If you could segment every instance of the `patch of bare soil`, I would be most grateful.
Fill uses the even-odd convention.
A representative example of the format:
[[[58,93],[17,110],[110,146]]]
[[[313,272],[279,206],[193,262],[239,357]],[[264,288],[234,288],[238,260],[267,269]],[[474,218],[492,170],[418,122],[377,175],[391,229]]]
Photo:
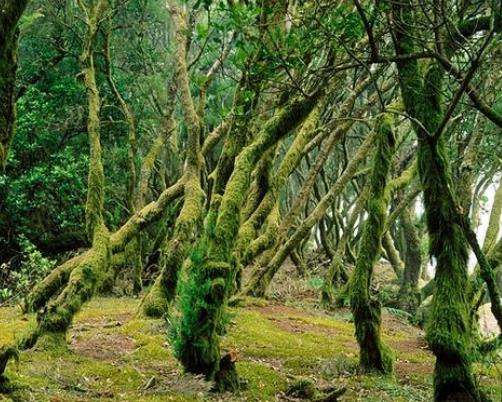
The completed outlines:
[[[102,316],[88,317],[75,323],[71,330],[72,335],[69,347],[78,354],[99,360],[115,360],[132,352],[135,348],[135,341],[130,337],[115,333],[107,333],[106,329],[120,327],[134,317],[133,312],[117,313],[112,316]]]
[[[135,348],[135,344],[133,339],[127,336],[116,334],[97,333],[85,337],[79,336],[73,337],[69,347],[76,353],[99,360],[115,360],[132,352]]]
[[[73,330],[84,330],[87,328],[91,328],[102,327],[107,328],[121,325],[129,321],[134,318],[134,312],[125,312],[123,313],[116,313],[111,317],[110,315],[104,316],[89,317],[85,319],[77,321],[73,326]]]
[[[412,338],[404,340],[397,340],[392,343],[392,348],[400,352],[405,353],[416,353],[420,351],[428,351],[428,347],[427,344],[423,338]]]
[[[249,308],[265,316],[282,330],[297,334],[302,334],[308,332],[315,332],[330,335],[335,335],[337,331],[335,329],[319,324],[315,324],[303,321],[300,317],[317,316],[314,314],[310,314],[306,315],[304,310],[300,310],[281,305],[269,305],[265,306],[252,306]],[[298,316],[298,318],[290,317],[291,315]]]
[[[300,319],[288,318],[271,318],[272,321],[281,329],[285,331],[298,334],[302,334],[308,332],[313,332],[320,333],[328,335],[334,335],[338,332],[335,329],[320,325],[305,322]]]
[[[395,363],[395,371],[398,377],[398,378],[402,378],[406,379],[414,375],[422,375],[429,376],[433,371],[433,362],[412,362],[405,360],[400,360],[398,359]]]
[[[403,332],[411,336],[415,336],[419,337],[423,335],[422,331],[418,328],[411,325],[391,315],[387,314],[383,314],[383,327],[386,332],[391,334],[399,332]]]
[[[282,305],[274,304],[270,304],[265,306],[249,306],[248,308],[251,310],[259,312],[259,313],[268,317],[270,316],[274,317],[291,315],[292,314],[298,315],[305,311],[299,310],[294,308]]]

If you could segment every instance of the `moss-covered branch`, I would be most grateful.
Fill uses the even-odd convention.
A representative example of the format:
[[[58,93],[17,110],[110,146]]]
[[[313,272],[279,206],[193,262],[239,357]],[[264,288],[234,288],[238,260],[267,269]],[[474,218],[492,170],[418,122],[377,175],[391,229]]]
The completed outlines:
[[[279,219],[278,195],[280,190],[284,185],[291,174],[298,165],[304,155],[304,149],[307,143],[312,139],[322,111],[325,105],[325,102],[320,101],[305,120],[281,162],[273,177],[271,185],[259,204],[245,222],[241,224],[238,235],[238,241],[236,247],[236,251],[241,264],[246,265],[257,255],[263,250],[272,245],[276,235]],[[266,219],[266,228],[262,236],[257,239],[257,232]]]
[[[338,142],[351,128],[356,121],[352,119],[348,119],[341,124],[330,134],[320,150],[314,165],[309,171],[303,183],[300,191],[293,204],[286,215],[281,222],[280,231],[282,233],[294,224],[295,220],[303,209],[309,198],[317,178],[333,148]],[[352,93],[344,103],[338,115],[344,117],[350,115],[354,107],[355,102],[360,94],[373,82],[373,77],[368,77],[359,83]],[[358,114],[362,114],[361,110]]]
[[[102,153],[100,139],[100,117],[101,101],[98,87],[96,81],[96,73],[94,61],[94,42],[99,27],[99,23],[105,9],[108,5],[106,0],[99,0],[88,6],[82,1],[77,2],[85,16],[86,28],[80,60],[82,66],[82,70],[81,74],[87,94],[88,111],[87,122],[87,129],[89,141],[90,152],[88,176],[88,188],[85,212],[86,218],[86,230],[89,241],[93,241],[95,228],[103,223],[104,190],[104,173],[102,159]]]
[[[65,286],[73,270],[85,259],[88,252],[87,252],[70,259],[53,270],[48,276],[44,278],[42,282],[38,283],[27,296],[25,300],[24,309],[27,312],[34,312],[41,308],[56,294]]]
[[[420,240],[413,219],[414,215],[410,207],[406,207],[400,217],[400,222],[406,244],[405,264],[405,268],[401,279],[401,283],[398,300],[399,306],[404,310],[413,313],[420,304],[420,292],[418,287],[422,265],[422,260],[420,246]]]
[[[364,209],[369,195],[369,188],[367,187],[360,195],[354,207],[350,213],[346,226],[341,237],[338,242],[328,269],[324,278],[323,285],[321,291],[321,301],[324,305],[328,306],[332,305],[335,300],[335,287],[336,283],[340,283],[349,279],[344,268],[344,258],[346,247],[355,225],[361,213]]]
[[[288,256],[310,232],[314,226],[324,215],[336,197],[340,195],[346,185],[357,172],[358,167],[366,158],[371,149],[375,139],[375,132],[371,132],[360,146],[342,174],[305,220],[299,225],[291,236],[282,244],[277,245],[271,252],[266,260],[262,259],[251,275],[251,277],[244,290],[245,294],[256,296],[263,296],[268,286],[282,264]]]
[[[398,278],[402,278],[403,273],[405,265],[402,259],[399,251],[396,247],[393,239],[389,231],[385,231],[383,235],[381,240],[382,246],[385,251],[387,259],[391,265],[394,272]]]
[[[103,221],[104,178],[100,140],[100,124],[99,120],[100,104],[100,97],[96,82],[93,53],[95,38],[98,28],[98,24],[108,5],[105,0],[99,0],[89,6],[81,0],[78,3],[85,17],[86,27],[80,59],[82,66],[82,74],[88,102],[88,118],[87,123],[90,151],[88,183],[88,193],[86,205],[86,223],[87,233],[92,243],[92,248],[85,253],[70,260],[58,268],[28,296],[26,303],[27,310],[38,308],[37,321],[37,326],[29,330],[18,342],[16,347],[23,349],[31,347],[42,337],[48,336],[61,341],[72,321],[74,316],[81,308],[84,303],[89,300],[107,277],[110,258],[110,234]],[[61,285],[66,285],[62,291],[58,294]],[[52,296],[54,300],[49,301]]]

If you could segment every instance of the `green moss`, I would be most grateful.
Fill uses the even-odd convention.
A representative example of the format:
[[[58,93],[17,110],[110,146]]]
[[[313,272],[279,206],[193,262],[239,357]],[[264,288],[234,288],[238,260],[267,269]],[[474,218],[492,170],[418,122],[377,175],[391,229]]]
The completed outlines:
[[[247,401],[258,401],[262,402],[269,401],[271,402],[276,400],[277,393],[286,389],[286,381],[285,376],[281,374],[272,368],[258,363],[250,362],[241,362],[237,364],[239,372],[243,379],[247,380],[249,385],[247,389],[244,393]]]
[[[228,302],[229,306],[236,307],[248,307],[252,306],[263,307],[269,305],[269,301],[265,299],[261,298],[257,298],[248,296],[236,296],[231,298]]]
[[[93,243],[93,247],[87,255],[71,273],[69,279],[68,284],[59,296],[47,306],[46,310],[42,310],[38,315],[40,333],[51,332],[65,332],[71,323],[74,316],[81,308],[83,304],[93,296],[96,289],[104,278],[108,267],[110,251],[110,238],[108,230],[103,225],[96,227]]]
[[[163,280],[161,275],[166,275],[167,279],[170,276],[161,272],[150,289],[148,289],[144,297],[140,306],[140,314],[144,314],[146,317],[155,318],[159,318],[163,316],[168,313],[169,304],[168,301],[168,297],[166,294],[165,289],[162,285]]]
[[[263,296],[267,288],[275,275],[291,252],[309,235],[312,228],[319,222],[338,195],[340,195],[348,181],[356,174],[358,167],[366,158],[372,147],[375,137],[375,133],[370,133],[365,139],[352,158],[344,171],[327,193],[323,197],[306,219],[297,227],[294,233],[274,248],[267,251],[267,256],[262,255],[262,261],[259,261],[246,286],[246,292],[251,295],[259,296]],[[282,219],[281,226],[285,225],[285,219]]]
[[[15,342],[20,333],[24,332],[28,328],[32,327],[35,323],[35,319],[34,315],[23,316],[18,308],[2,308],[2,314],[0,317],[0,328],[2,328],[2,331],[0,331],[0,346],[16,343]]]
[[[391,321],[384,329],[384,341],[397,346],[396,354],[399,362],[396,372],[396,379],[374,375],[356,375],[357,353],[353,335],[353,327],[345,313],[333,316],[317,310],[291,308],[273,305],[229,309],[233,324],[222,339],[222,350],[238,350],[237,367],[240,375],[248,384],[238,395],[207,393],[208,386],[199,379],[179,375],[179,366],[166,345],[165,324],[162,320],[138,319],[131,313],[138,308],[139,300],[130,298],[106,298],[98,297],[89,302],[75,317],[73,327],[68,337],[69,343],[61,350],[35,348],[20,355],[19,369],[11,362],[7,368],[16,400],[34,400],[44,402],[57,400],[91,402],[102,400],[134,402],[139,401],[267,401],[274,402],[297,376],[312,378],[313,383],[348,387],[343,400],[388,401],[431,401],[431,393],[433,357],[429,351],[410,344],[411,340],[422,340],[419,331],[404,322]],[[476,365],[483,386],[496,397],[498,376],[495,369]],[[4,328],[16,328],[24,322],[17,310],[0,308],[0,325]],[[142,388],[155,376],[154,386],[146,390]],[[129,338],[130,345],[117,343]],[[409,367],[411,371],[402,370],[400,366]],[[122,325],[105,325],[108,323],[121,323]]]
[[[332,358],[334,354],[342,352],[344,348],[343,343],[352,342],[352,330],[349,323],[340,323],[323,317],[315,318],[302,316],[289,313],[285,315],[272,313],[268,316],[256,311],[241,311],[235,317],[235,323],[224,342],[224,347],[230,349],[237,349],[245,356],[271,360],[279,359],[295,373],[300,374],[306,365],[317,366],[319,359],[327,359]],[[290,332],[286,328],[294,321],[307,324],[305,332],[294,332],[294,324]],[[326,338],[336,333],[336,338],[331,342],[326,342]],[[315,348],[316,354],[309,352],[311,348]],[[253,338],[253,342],[247,341]]]
[[[377,148],[373,161],[370,179],[370,193],[367,208],[369,217],[365,221],[355,268],[350,281],[350,300],[356,331],[356,336],[360,349],[360,369],[364,372],[378,371],[384,374],[392,373],[393,367],[393,356],[389,348],[384,345],[381,339],[381,306],[379,301],[371,299],[370,288],[373,267],[379,257],[389,199],[385,192],[388,177],[395,150],[395,140],[393,130],[393,121],[387,114],[378,118],[376,130],[377,134]]]
[[[153,318],[158,318],[168,313],[169,304],[172,302],[175,296],[179,272],[193,243],[197,238],[197,234],[201,231],[203,212],[203,199],[204,195],[200,181],[199,165],[186,167],[183,179],[185,196],[180,213],[175,223],[175,228],[172,238],[167,237],[161,251],[161,257],[160,261],[161,271],[150,290],[144,298],[141,308],[143,314]]]
[[[324,102],[320,101],[310,113],[301,126],[293,141],[279,165],[276,172],[272,175],[272,181],[271,186],[263,197],[258,206],[245,222],[241,225],[238,235],[238,240],[236,248],[240,261],[244,266],[251,262],[253,258],[273,244],[277,237],[279,216],[278,195],[290,175],[299,164],[304,154],[304,149],[307,144],[313,137],[315,133],[315,129],[318,123]],[[263,223],[266,218],[266,227],[262,235],[257,239],[257,232]]]
[[[348,242],[352,232],[351,230],[344,230],[342,236],[339,241],[323,281],[323,285],[321,291],[321,303],[326,306],[332,306],[336,299],[336,288],[349,280],[344,264],[344,258],[347,242]],[[364,190],[358,198],[355,206],[349,217],[347,224],[347,228],[353,228],[355,225],[357,220],[364,208],[369,192],[369,188],[367,185]]]
[[[125,259],[124,264],[127,270],[132,273],[133,287],[133,294],[139,294],[142,289],[142,273],[143,269],[142,248],[142,244],[141,237],[138,235],[131,240],[126,246],[124,252],[124,257]]]
[[[90,153],[88,175],[88,185],[87,198],[85,207],[86,225],[86,230],[89,240],[93,242],[95,229],[103,223],[104,189],[104,184],[105,180],[100,139],[100,115],[101,102],[100,93],[96,81],[94,61],[94,46],[95,34],[98,28],[98,20],[101,16],[102,9],[97,5],[83,11],[86,17],[87,29],[80,58],[83,80],[87,95],[88,106],[87,129],[89,141]],[[82,2],[80,7],[84,7]]]
[[[209,217],[204,236],[197,244],[192,254],[190,272],[186,279],[181,281],[179,289],[181,317],[175,325],[173,335],[176,354],[187,371],[196,374],[204,374],[208,380],[214,379],[219,369],[221,355],[220,348],[220,338],[225,326],[225,304],[229,295],[229,290],[236,277],[234,257],[232,253],[238,232],[240,221],[240,214],[253,169],[262,155],[301,122],[314,106],[316,99],[315,97],[296,99],[278,112],[268,121],[252,143],[243,149],[236,158],[233,171],[226,186],[217,213]]]
[[[24,306],[24,310],[28,312],[33,312],[44,306],[48,300],[64,287],[68,280],[71,273],[80,263],[87,253],[83,254],[72,258],[53,270],[48,276],[44,278],[42,282],[38,283],[26,297]]]
[[[416,60],[404,60],[397,63],[401,92],[407,113],[415,120],[414,127],[418,140],[418,169],[423,191],[427,223],[430,239],[429,254],[436,259],[435,291],[432,303],[431,317],[426,328],[428,342],[436,357],[434,384],[434,401],[461,400],[482,401],[472,373],[471,354],[472,348],[471,331],[468,319],[469,302],[468,297],[469,289],[467,277],[467,243],[457,218],[456,201],[451,178],[450,164],[444,138],[436,133],[444,114],[441,109],[444,70],[435,62],[428,64],[423,75]],[[413,53],[415,48],[414,35],[404,28],[413,26],[413,9],[409,1],[393,5],[396,20],[395,43],[397,54]]]
[[[266,219],[266,226],[264,232],[250,243],[248,243],[242,260],[244,264],[248,264],[259,254],[273,246],[278,239],[279,231],[279,225],[280,213],[278,199],[275,203]]]

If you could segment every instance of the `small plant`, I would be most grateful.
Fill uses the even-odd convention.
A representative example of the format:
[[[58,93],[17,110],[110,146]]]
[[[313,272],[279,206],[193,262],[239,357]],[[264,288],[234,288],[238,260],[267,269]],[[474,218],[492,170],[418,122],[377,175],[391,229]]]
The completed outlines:
[[[42,279],[54,268],[56,261],[50,259],[43,256],[33,243],[24,236],[19,236],[19,242],[21,249],[22,259],[17,269],[13,268],[10,264],[2,264],[1,268],[2,272],[7,272],[0,289],[0,302],[16,298],[20,298],[27,294],[33,287],[36,283]]]

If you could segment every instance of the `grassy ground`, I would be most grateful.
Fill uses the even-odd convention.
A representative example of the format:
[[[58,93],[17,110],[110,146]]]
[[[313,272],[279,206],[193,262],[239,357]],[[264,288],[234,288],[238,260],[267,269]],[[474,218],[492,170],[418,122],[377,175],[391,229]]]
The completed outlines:
[[[358,376],[355,370],[358,352],[349,313],[345,310],[329,314],[318,310],[261,303],[231,310],[232,321],[228,335],[224,339],[225,348],[239,351],[238,371],[248,382],[247,390],[238,395],[217,395],[209,393],[207,384],[199,378],[180,375],[180,368],[172,356],[166,338],[166,324],[161,320],[145,320],[134,317],[139,301],[129,298],[96,298],[77,317],[67,339],[68,347],[56,350],[50,346],[50,341],[42,348],[22,353],[20,364],[9,363],[8,376],[18,390],[8,396],[0,396],[0,400],[51,402],[74,401],[149,401],[292,401],[284,393],[288,384],[301,376],[310,378],[320,386],[344,386],[348,389],[341,401],[431,401],[433,357],[426,347],[422,332],[387,313],[384,318],[385,341],[396,351],[396,372],[394,377]],[[24,317],[14,308],[0,308],[0,345],[7,343],[33,319]],[[500,379],[495,366],[477,365],[477,377],[494,400],[500,400]]]

